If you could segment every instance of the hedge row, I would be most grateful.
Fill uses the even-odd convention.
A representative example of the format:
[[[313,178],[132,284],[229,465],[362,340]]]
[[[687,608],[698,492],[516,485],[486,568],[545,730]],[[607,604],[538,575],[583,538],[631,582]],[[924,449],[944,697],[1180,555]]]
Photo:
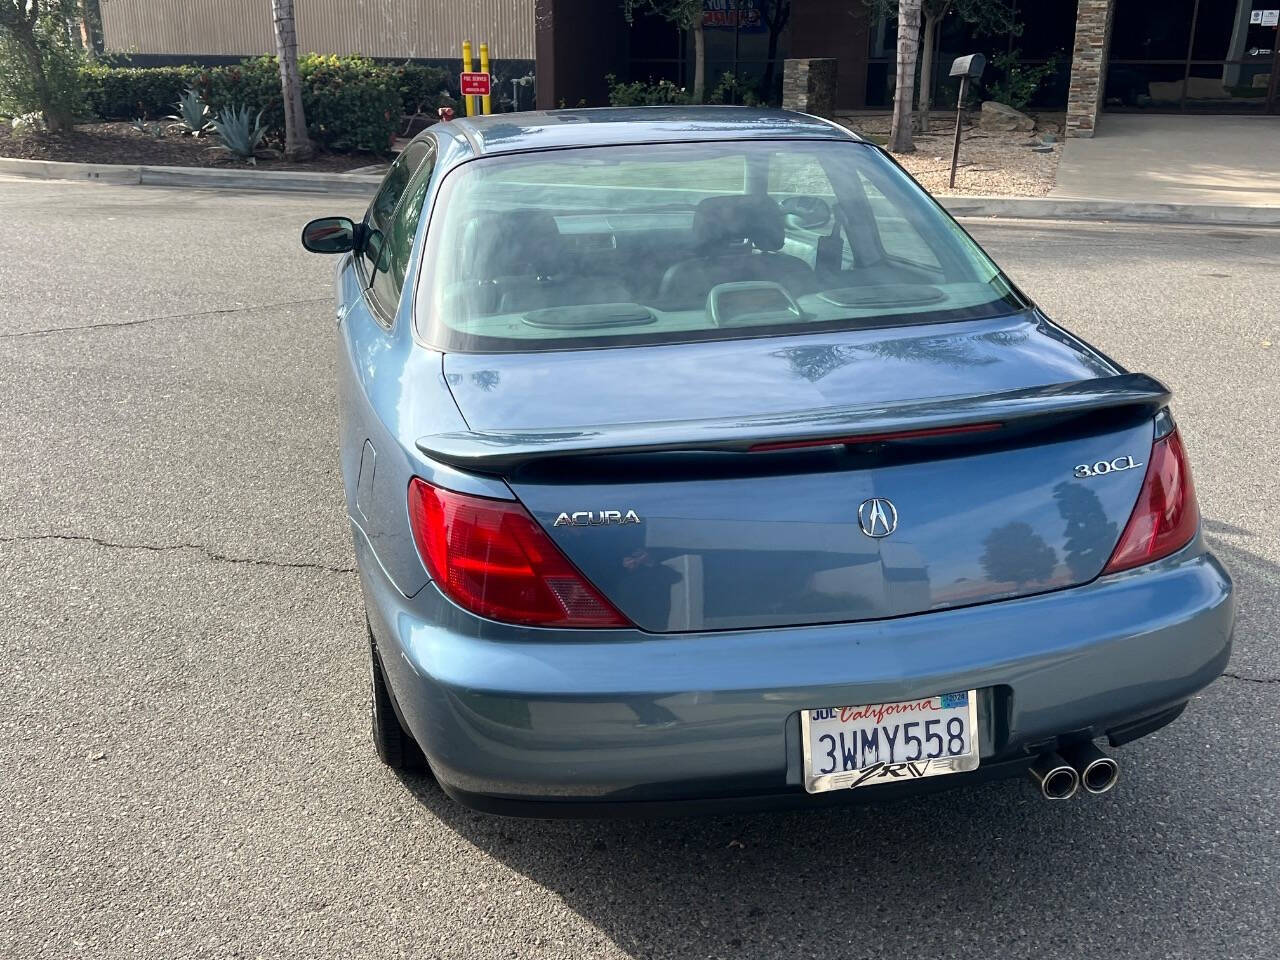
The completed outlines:
[[[298,58],[304,108],[311,138],[330,150],[385,151],[406,112],[431,112],[447,94],[444,70],[412,64],[384,65],[364,58],[310,55]],[[230,66],[123,67],[92,65],[82,68],[88,108],[102,120],[164,117],[175,112],[175,103],[189,87],[197,90],[215,115],[227,106],[247,105],[255,112],[259,110],[270,137],[283,138],[283,104],[276,58],[261,57]]]

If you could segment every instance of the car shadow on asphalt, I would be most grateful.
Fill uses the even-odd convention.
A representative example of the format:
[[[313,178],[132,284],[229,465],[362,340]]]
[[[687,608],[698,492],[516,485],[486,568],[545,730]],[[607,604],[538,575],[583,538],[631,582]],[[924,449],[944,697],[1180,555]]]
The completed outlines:
[[[1116,944],[1128,944],[1130,956],[1165,956],[1189,946],[1169,917],[1211,888],[1227,894],[1213,910],[1250,910],[1256,891],[1235,860],[1193,854],[1231,842],[1257,813],[1224,807],[1224,798],[1257,794],[1267,763],[1236,763],[1214,778],[1196,777],[1196,757],[1221,712],[1247,711],[1257,685],[1221,679],[1172,726],[1118,751],[1122,772],[1119,787],[1109,795],[1048,803],[1024,779],[979,784],[921,797],[869,805],[746,815],[634,820],[518,820],[475,813],[451,801],[429,777],[401,776],[404,785],[430,813],[478,848],[550,891],[624,951],[636,957],[857,956],[991,956],[993,933],[1001,956],[1031,955],[1053,941],[1064,955],[1109,954]],[[1257,596],[1280,580],[1280,566],[1239,545],[1249,532],[1210,521],[1205,523],[1212,547],[1234,572],[1243,596]],[[1085,920],[1096,911],[1106,915],[1104,930],[1084,921],[1064,929],[1064,914]],[[1202,926],[1229,920],[1200,914]]]

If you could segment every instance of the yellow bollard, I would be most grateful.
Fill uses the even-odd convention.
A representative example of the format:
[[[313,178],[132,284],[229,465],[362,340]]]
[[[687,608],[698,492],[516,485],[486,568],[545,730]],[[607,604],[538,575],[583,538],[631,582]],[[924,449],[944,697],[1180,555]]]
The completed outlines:
[[[472,72],[472,49],[471,42],[468,40],[463,42],[462,47],[462,72],[467,73]],[[466,116],[472,116],[472,97],[463,95]]]
[[[489,61],[489,53],[487,43],[481,43],[479,47],[480,72],[488,74],[490,72]],[[488,116],[491,112],[491,96],[484,96],[480,98],[481,102],[481,113]]]

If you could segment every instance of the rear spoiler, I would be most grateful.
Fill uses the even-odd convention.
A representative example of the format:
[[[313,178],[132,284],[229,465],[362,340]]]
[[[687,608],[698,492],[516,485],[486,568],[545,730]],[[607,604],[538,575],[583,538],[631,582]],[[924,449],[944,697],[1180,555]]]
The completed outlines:
[[[954,396],[890,404],[860,405],[751,417],[634,423],[609,426],[586,426],[562,430],[462,431],[423,436],[416,447],[431,460],[473,472],[502,474],[531,461],[565,457],[666,452],[747,452],[794,447],[882,441],[896,435],[906,438],[998,428],[1038,420],[1058,420],[1110,410],[1154,416],[1172,397],[1164,384],[1146,374],[1125,374],[976,396]]]

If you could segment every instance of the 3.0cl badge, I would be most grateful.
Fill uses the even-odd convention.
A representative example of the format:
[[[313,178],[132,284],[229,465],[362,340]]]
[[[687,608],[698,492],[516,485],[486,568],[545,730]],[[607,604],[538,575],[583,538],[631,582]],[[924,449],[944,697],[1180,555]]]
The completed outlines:
[[[1082,464],[1074,467],[1073,475],[1080,479],[1103,475],[1114,472],[1132,469],[1143,466],[1142,462],[1135,462],[1133,456],[1124,456],[1109,460],[1100,460],[1092,464]]]

